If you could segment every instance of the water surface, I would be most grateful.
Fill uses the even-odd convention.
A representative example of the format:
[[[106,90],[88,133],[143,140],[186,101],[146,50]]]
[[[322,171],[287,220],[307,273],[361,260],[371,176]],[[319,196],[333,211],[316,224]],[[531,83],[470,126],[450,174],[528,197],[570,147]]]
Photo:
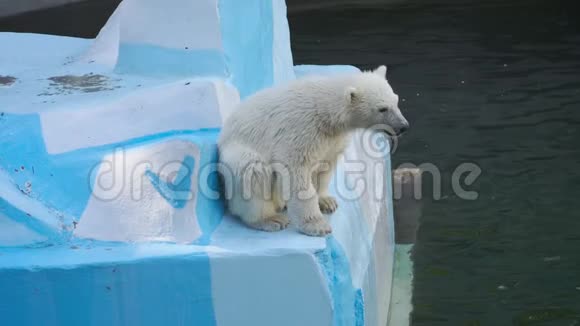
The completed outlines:
[[[292,12],[290,16],[295,62],[300,63],[333,64],[353,64],[363,68],[371,68],[384,63],[389,66],[388,78],[402,99],[401,105],[412,124],[412,129],[401,142],[393,158],[395,166],[404,163],[434,163],[442,172],[442,199],[432,200],[432,191],[424,189],[423,212],[414,254],[415,269],[413,325],[580,325],[580,5],[574,1],[544,0],[512,1],[447,1],[418,1],[393,4],[377,1],[346,10],[336,7]],[[479,198],[474,201],[461,200],[451,189],[451,173],[463,162],[474,162],[483,172],[469,190],[478,190]]]

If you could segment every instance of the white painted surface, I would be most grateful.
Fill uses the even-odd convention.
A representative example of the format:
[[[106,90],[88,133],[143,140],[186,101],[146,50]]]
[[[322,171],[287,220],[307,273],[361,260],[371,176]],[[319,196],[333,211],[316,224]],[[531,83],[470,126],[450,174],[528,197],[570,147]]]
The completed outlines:
[[[373,242],[374,252],[372,253],[374,262],[369,268],[368,274],[374,274],[374,278],[375,282],[370,284],[376,292],[376,296],[375,301],[369,302],[368,308],[376,311],[376,325],[382,326],[386,325],[389,318],[389,307],[391,303],[393,279],[393,271],[395,263],[394,226],[392,217],[387,211],[381,212],[381,217],[378,221],[377,228]],[[404,326],[395,324],[391,326]]]
[[[118,7],[101,30],[88,52],[82,56],[82,62],[93,61],[113,68],[118,60],[120,45],[151,45],[170,49],[185,50],[208,49],[220,50],[223,48],[219,17],[218,13],[217,0],[173,0],[169,6],[165,0],[124,0]],[[187,31],[182,34],[176,31]]]
[[[221,118],[220,128],[222,124],[236,108],[240,101],[240,96],[237,89],[230,84],[225,82],[215,82],[214,85],[216,92],[219,114]]]
[[[101,29],[99,33],[87,52],[80,57],[80,61],[85,62],[93,61],[96,63],[104,65],[112,69],[118,61],[120,38],[122,12],[123,12],[122,8],[126,5],[123,1],[109,18],[106,24]]]
[[[181,163],[187,155],[195,159],[194,171],[191,175],[191,184],[196,186],[199,169],[200,150],[193,142],[174,140],[150,144],[131,149],[121,150],[105,157],[96,171],[93,184],[93,193],[74,233],[77,237],[109,241],[141,242],[146,241],[169,241],[181,243],[190,242],[198,238],[201,234],[196,211],[197,191],[188,191],[189,198],[184,208],[175,208],[159,193],[145,173],[150,171],[158,175],[162,181],[172,182],[183,166]]]
[[[50,154],[55,154],[85,148],[115,143],[138,137],[176,130],[196,130],[202,128],[216,128],[221,127],[223,120],[221,114],[229,112],[238,103],[239,99],[235,90],[224,82],[205,80],[187,81],[183,80],[174,83],[130,93],[121,99],[102,104],[90,104],[78,103],[78,107],[70,107],[65,110],[41,112],[41,124],[47,150]]]
[[[259,325],[294,326],[300,325],[309,326],[332,326],[332,304],[325,278],[322,274],[316,260],[313,255],[303,252],[294,254],[259,256],[227,256],[210,254],[213,303],[216,318],[217,326]]]
[[[217,8],[217,0],[173,0],[169,3],[165,0],[125,0],[122,7],[122,23],[120,27],[120,42],[131,44],[147,44],[183,50],[184,43],[194,49],[222,49],[221,40],[220,25]]]
[[[256,230],[249,228],[242,224],[239,219],[228,214],[224,218],[212,235],[210,245],[217,246],[229,252],[236,252],[245,255],[279,254],[287,251],[315,253],[326,248],[326,239],[319,237],[312,237],[301,234],[294,225],[290,225],[288,229],[277,232],[265,232]]]
[[[0,212],[0,247],[7,246],[20,246],[29,245],[47,240],[47,237],[41,235],[34,231],[30,229],[24,224],[19,223],[12,220],[5,215]]]
[[[362,144],[365,140],[362,132],[358,132],[353,135],[350,144],[341,158],[334,176],[335,190],[334,195],[340,198],[345,202],[336,213],[339,218],[332,218],[331,222],[333,229],[333,234],[343,247],[346,255],[351,264],[351,272],[354,288],[361,288],[373,253],[373,242],[375,238],[379,219],[387,219],[386,212],[386,205],[390,201],[385,191],[385,162],[383,157],[373,157],[363,148]],[[387,228],[377,232],[386,232]]]
[[[22,72],[41,75],[43,71],[52,70],[56,67],[62,67],[67,58],[82,54],[90,44],[91,40],[76,38],[59,36],[22,33],[16,33],[0,32],[0,71],[2,71],[2,75],[12,75],[19,78]]]

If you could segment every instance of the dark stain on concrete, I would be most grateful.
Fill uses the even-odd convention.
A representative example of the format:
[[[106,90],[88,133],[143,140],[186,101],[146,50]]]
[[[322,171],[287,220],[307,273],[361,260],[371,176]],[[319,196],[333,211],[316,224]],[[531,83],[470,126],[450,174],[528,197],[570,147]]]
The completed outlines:
[[[38,95],[40,96],[63,95],[75,93],[75,92],[90,93],[96,92],[109,91],[120,88],[120,86],[112,85],[112,82],[116,82],[120,79],[112,80],[106,76],[98,74],[89,73],[80,76],[70,75],[56,76],[48,78],[50,82],[50,90]]]
[[[11,86],[17,79],[16,77],[10,76],[4,76],[0,75],[0,86]]]

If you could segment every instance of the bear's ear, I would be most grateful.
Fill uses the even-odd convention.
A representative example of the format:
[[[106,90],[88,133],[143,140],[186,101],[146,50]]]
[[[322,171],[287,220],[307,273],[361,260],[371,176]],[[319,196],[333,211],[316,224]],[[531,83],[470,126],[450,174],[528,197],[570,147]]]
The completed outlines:
[[[357,89],[354,87],[347,87],[345,94],[346,101],[349,103],[352,103],[357,99],[358,93]]]
[[[373,71],[373,72],[381,77],[386,79],[387,67],[384,65],[382,65]]]

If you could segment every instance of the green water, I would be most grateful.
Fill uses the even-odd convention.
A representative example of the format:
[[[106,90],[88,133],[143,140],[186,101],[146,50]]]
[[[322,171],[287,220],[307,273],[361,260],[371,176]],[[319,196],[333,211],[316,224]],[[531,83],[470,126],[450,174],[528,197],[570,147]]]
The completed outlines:
[[[350,10],[335,8],[290,13],[294,57],[297,63],[353,64],[366,69],[386,62],[389,67],[388,79],[404,101],[400,104],[412,125],[393,158],[395,166],[404,163],[434,163],[442,172],[442,196],[440,200],[432,200],[432,191],[425,187],[421,220],[414,256],[413,325],[580,325],[580,5],[573,1],[448,1],[434,0],[391,5],[380,2]],[[460,199],[451,188],[451,173],[463,162],[473,162],[481,168],[483,174],[467,189],[479,192],[479,199],[472,201]]]

